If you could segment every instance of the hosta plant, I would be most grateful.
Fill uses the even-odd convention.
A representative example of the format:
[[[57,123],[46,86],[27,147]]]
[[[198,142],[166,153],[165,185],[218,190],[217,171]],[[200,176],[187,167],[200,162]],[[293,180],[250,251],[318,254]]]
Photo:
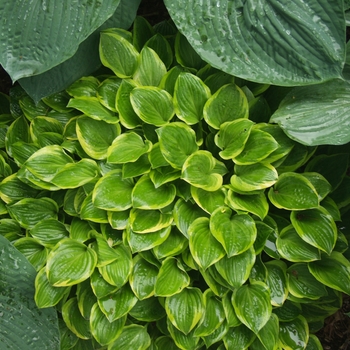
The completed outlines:
[[[348,211],[350,205],[349,146],[306,146],[290,139],[277,124],[268,122],[278,117],[294,95],[282,88],[249,82],[219,71],[203,61],[170,23],[164,22],[153,28],[142,18],[138,18],[133,32],[110,28],[101,34],[99,53],[106,70],[103,75],[85,77],[75,82],[67,90],[44,99],[37,105],[20,90],[16,91],[7,112],[1,115],[1,232],[31,263],[37,270],[34,299],[39,308],[55,307],[60,317],[61,349],[228,349],[323,349],[314,333],[322,327],[324,319],[338,310],[342,302],[342,293],[350,294],[349,230]]]

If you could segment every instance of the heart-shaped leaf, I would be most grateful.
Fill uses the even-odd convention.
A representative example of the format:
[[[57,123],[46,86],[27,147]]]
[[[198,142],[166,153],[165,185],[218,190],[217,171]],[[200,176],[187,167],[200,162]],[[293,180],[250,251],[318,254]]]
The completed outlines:
[[[129,220],[130,226],[132,230],[136,233],[150,233],[158,231],[162,229],[166,228],[172,224],[173,218],[171,214],[166,213],[162,213],[158,210],[150,210],[132,209],[130,213]]]
[[[222,207],[215,210],[210,217],[210,230],[212,234],[221,244],[224,248],[228,257],[241,254],[252,246],[255,240],[257,232],[254,221],[248,214],[237,215],[233,215],[232,210],[227,207]]]
[[[199,206],[208,213],[212,214],[216,209],[225,205],[225,192],[221,187],[219,190],[215,191],[206,191],[202,189],[197,187],[191,186],[191,193],[192,197]]]
[[[165,305],[165,309],[169,320],[175,327],[186,335],[195,327],[200,320],[205,310],[203,295],[201,291],[197,288],[187,287],[180,292],[172,296],[166,298]]]
[[[193,186],[201,188],[207,191],[215,191],[219,189],[222,185],[223,181],[223,176],[227,171],[227,170],[224,164],[215,159],[209,151],[199,150],[188,157],[185,162],[182,169],[182,178]]]
[[[211,233],[211,231],[209,228],[209,219],[204,217],[198,218],[188,227],[189,241],[189,245],[191,253],[194,259],[201,268],[206,269],[210,266],[214,264],[218,261],[225,256],[225,251],[220,243],[214,237]]]
[[[242,286],[235,290],[232,296],[232,302],[236,313],[241,322],[256,334],[260,331],[269,320],[271,315],[272,309],[270,301],[270,294],[268,286],[261,282],[256,282]],[[255,308],[251,308],[253,304]]]
[[[313,246],[329,254],[330,254],[335,245],[337,237],[337,227],[332,217],[327,210],[322,207],[300,211],[293,211],[291,214],[291,222],[296,231],[303,240]]]

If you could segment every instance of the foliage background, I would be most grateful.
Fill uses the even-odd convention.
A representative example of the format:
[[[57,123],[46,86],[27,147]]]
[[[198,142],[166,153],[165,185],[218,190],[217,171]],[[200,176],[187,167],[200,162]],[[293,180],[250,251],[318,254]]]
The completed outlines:
[[[343,306],[337,313],[326,319],[324,327],[317,334],[325,350],[332,349],[347,350],[350,346],[350,297],[345,295],[344,294]],[[146,18],[152,25],[170,17],[163,3],[163,0],[142,0],[137,14]],[[11,80],[0,65],[0,92],[8,94],[12,85]],[[349,28],[348,27],[347,40],[350,38]]]

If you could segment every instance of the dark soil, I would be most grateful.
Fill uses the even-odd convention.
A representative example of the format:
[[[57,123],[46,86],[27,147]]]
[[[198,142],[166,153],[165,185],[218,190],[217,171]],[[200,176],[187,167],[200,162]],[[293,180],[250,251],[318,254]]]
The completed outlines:
[[[350,296],[344,295],[343,306],[339,311],[325,320],[324,326],[317,334],[325,350],[350,350]],[[168,13],[163,3],[163,0],[142,0],[137,14],[144,17],[153,25],[169,17]],[[0,65],[0,92],[8,94],[12,84],[11,79]]]

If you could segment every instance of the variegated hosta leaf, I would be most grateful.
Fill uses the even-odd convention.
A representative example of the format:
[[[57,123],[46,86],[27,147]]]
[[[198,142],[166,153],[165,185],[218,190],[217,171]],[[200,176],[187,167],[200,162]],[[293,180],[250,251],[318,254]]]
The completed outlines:
[[[174,95],[174,104],[177,117],[189,125],[197,124],[203,117],[203,108],[205,104],[210,96],[210,89],[204,84],[200,78],[190,73],[186,72],[181,72],[178,77],[175,84]]]
[[[210,214],[212,214],[216,209],[225,205],[226,194],[224,189],[222,188],[216,191],[206,191],[202,189],[197,187],[191,186],[191,193],[192,197],[199,206],[205,211]]]
[[[292,349],[299,350],[305,349],[308,342],[309,336],[309,327],[307,322],[305,318],[301,315],[291,321],[287,322],[280,322],[280,329],[279,338],[281,343],[283,347]]]
[[[160,303],[158,298],[151,297],[143,300],[139,300],[128,314],[137,320],[147,322],[152,322],[157,321],[165,318],[163,317],[167,315],[164,309],[164,306]]]
[[[185,334],[179,330],[173,325],[169,319],[168,317],[167,320],[167,329],[178,348],[182,350],[191,349],[196,349],[200,339],[200,337],[195,337],[194,334],[194,330],[187,334]]]
[[[102,346],[110,344],[118,338],[122,332],[126,320],[126,316],[124,316],[111,322],[108,319],[105,315],[101,310],[98,304],[99,303],[95,303],[91,309],[90,322],[90,326],[91,332],[93,336]]]
[[[190,284],[190,278],[179,261],[175,257],[170,257],[163,260],[162,265],[159,270],[159,272],[155,284],[155,296],[161,296],[166,297],[171,296],[180,292],[186,287]]]
[[[256,238],[256,233],[257,233],[254,220],[248,214],[232,215],[233,214],[231,209],[227,207],[222,207],[215,210],[210,217],[210,231],[215,238],[219,241],[225,250],[228,257],[241,254],[252,246]]]
[[[209,335],[202,338],[204,342],[208,349],[211,345],[212,345],[221,341],[228,332],[229,330],[229,328],[226,322],[224,321],[225,322],[221,323],[217,329]]]
[[[97,94],[96,94],[99,101],[102,105],[108,109],[113,112],[117,112],[115,104],[116,99],[116,95],[121,84],[123,80],[117,77],[112,76],[102,81],[97,90]]]
[[[287,268],[286,264],[282,261],[277,260],[268,261],[265,265],[267,270],[267,276],[266,283],[270,289],[271,299],[271,304],[274,306],[282,306],[286,299],[288,295],[287,280],[286,270]]]
[[[252,331],[243,324],[242,324],[237,327],[231,328],[226,334],[223,339],[226,349],[248,349],[249,345],[253,342],[256,336],[255,335]]]
[[[225,256],[225,251],[223,247],[218,240],[214,238],[209,227],[209,219],[204,217],[198,218],[188,227],[189,241],[189,247],[192,255],[194,259],[201,268],[206,269],[210,266],[214,264],[218,261]]]
[[[113,248],[108,241],[101,236],[97,236],[96,238],[95,236],[96,242],[91,245],[93,249],[94,249],[96,253],[98,258],[97,267],[101,267],[107,265],[111,263],[119,258],[119,256]]]
[[[136,233],[142,233],[140,234],[155,232],[165,228],[171,225],[173,219],[172,215],[167,213],[163,214],[158,210],[150,210],[132,209],[130,213],[129,221],[131,229]]]
[[[255,282],[253,283],[242,286],[235,290],[232,296],[232,302],[237,316],[241,321],[244,324],[256,334],[260,331],[269,320],[272,312],[272,307],[270,301],[270,292],[268,286],[261,282]]]
[[[49,282],[54,286],[61,287],[69,286],[77,284],[89,278],[97,264],[97,255],[94,250],[79,242],[69,238],[65,238],[58,243],[51,251],[47,259],[46,271]]]
[[[90,282],[92,290],[95,295],[98,299],[102,298],[112,293],[113,293],[119,289],[117,286],[112,285],[107,282],[99,272],[97,268],[90,277]]]
[[[269,320],[268,321],[259,332],[257,335],[257,337],[265,349],[274,350],[278,350],[279,348],[279,318],[273,313],[272,313]]]
[[[101,310],[110,322],[117,320],[127,315],[127,314],[133,307],[137,302],[137,298],[132,291],[129,284],[126,284],[115,292],[106,296],[102,298],[98,299],[98,304]]]
[[[215,159],[209,151],[199,150],[188,157],[183,165],[182,170],[182,178],[193,186],[201,188],[208,191],[215,191],[219,189],[222,185],[223,181],[223,175],[226,174],[227,170],[224,164]]]
[[[117,340],[112,343],[108,346],[108,350],[127,350],[131,349],[144,350],[148,349],[151,344],[151,339],[147,331],[146,327],[140,325],[132,324],[131,325],[125,326]]]
[[[174,168],[181,169],[188,156],[197,151],[198,150],[198,146],[196,142],[196,135],[193,129],[186,124],[182,122],[173,122],[156,129],[157,134],[159,139],[159,144],[160,150],[166,161]]]
[[[204,302],[202,292],[197,288],[193,288],[189,287],[182,290],[181,292],[174,295],[166,298],[165,305],[165,309],[168,317],[170,321],[175,327],[186,335],[195,327],[200,320],[205,310]]]
[[[331,253],[335,245],[337,238],[337,227],[332,217],[327,210],[322,207],[310,209],[291,213],[291,221],[293,226],[300,237],[309,244],[329,254]]]

